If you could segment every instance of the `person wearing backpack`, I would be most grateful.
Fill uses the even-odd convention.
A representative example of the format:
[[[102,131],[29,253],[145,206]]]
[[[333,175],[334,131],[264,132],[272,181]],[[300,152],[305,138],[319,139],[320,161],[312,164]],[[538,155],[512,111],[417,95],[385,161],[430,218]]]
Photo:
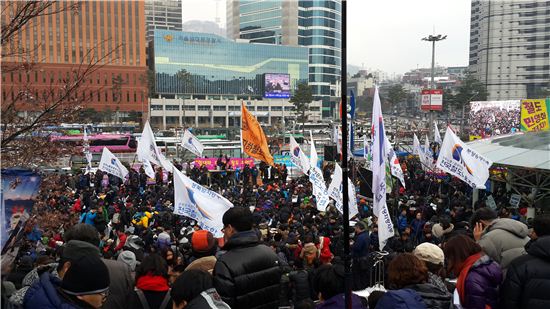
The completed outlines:
[[[167,309],[172,308],[172,301],[170,295],[170,288],[168,282],[168,269],[166,261],[162,257],[157,254],[152,254],[145,257],[141,263],[136,269],[136,283],[134,291],[130,294],[128,308],[145,309]]]

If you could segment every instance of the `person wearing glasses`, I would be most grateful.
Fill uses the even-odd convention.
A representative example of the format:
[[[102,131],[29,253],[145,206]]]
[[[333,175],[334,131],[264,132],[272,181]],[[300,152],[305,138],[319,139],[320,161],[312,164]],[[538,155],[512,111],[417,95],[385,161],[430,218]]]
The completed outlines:
[[[110,282],[109,273],[107,268],[98,255],[84,255],[75,260],[67,261],[68,269],[62,275],[62,280],[48,273],[44,273],[41,277],[39,282],[35,283],[26,293],[24,303],[24,308],[60,308],[64,309],[83,308],[101,308],[107,299]]]

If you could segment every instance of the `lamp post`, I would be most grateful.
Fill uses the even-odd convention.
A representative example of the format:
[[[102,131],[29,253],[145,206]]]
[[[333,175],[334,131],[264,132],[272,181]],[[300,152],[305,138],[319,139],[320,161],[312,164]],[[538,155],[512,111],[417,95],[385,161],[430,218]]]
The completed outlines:
[[[431,108],[431,96],[432,98],[431,90],[433,90],[435,86],[434,80],[435,74],[435,43],[439,41],[441,41],[447,38],[447,35],[442,35],[440,34],[436,35],[430,35],[421,39],[424,41],[432,42],[432,53],[431,72],[430,93],[430,114],[428,128],[428,132],[432,132],[429,129],[431,125],[432,125],[434,121],[433,116],[433,111]]]

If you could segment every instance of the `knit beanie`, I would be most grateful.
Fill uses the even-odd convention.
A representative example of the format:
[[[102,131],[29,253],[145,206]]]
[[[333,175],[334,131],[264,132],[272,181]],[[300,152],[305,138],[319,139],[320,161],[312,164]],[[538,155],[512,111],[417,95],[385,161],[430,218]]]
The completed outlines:
[[[87,256],[91,256],[100,257],[100,253],[99,248],[87,242],[78,240],[71,240],[66,243],[63,249],[62,253],[62,257],[66,259],[71,261],[80,259],[82,257]]]
[[[107,268],[103,261],[97,256],[88,255],[90,256],[84,256],[77,260],[72,262],[68,270],[64,276],[61,285],[61,289],[66,293],[72,295],[84,295],[97,294],[105,292],[109,289],[110,281],[109,273]]]
[[[195,231],[192,235],[191,244],[192,242],[192,250],[198,253],[205,253],[211,251],[215,245],[215,243],[213,235],[211,232],[204,230],[198,230],[200,231]]]

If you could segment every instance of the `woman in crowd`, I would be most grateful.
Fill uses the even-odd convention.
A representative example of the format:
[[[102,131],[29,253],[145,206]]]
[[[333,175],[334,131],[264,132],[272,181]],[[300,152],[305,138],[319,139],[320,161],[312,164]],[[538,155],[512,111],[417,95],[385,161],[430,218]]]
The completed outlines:
[[[498,290],[503,278],[501,270],[499,265],[482,252],[481,248],[474,240],[467,236],[463,235],[457,235],[449,240],[443,248],[447,262],[447,269],[458,277],[455,293],[458,294],[462,307],[468,309],[474,309],[497,308],[498,300]]]
[[[388,267],[388,278],[390,287],[395,291],[390,291],[383,296],[379,301],[376,308],[392,308],[407,304],[408,308],[431,308],[435,309],[444,308],[451,308],[452,299],[450,293],[441,290],[428,282],[428,270],[425,264],[411,253],[403,253],[395,257],[390,263]]]
[[[172,307],[172,301],[170,297],[168,279],[168,267],[166,261],[160,256],[156,254],[153,254],[146,256],[136,270],[136,280],[135,289],[130,298],[130,304],[129,308],[158,309],[168,309]]]

